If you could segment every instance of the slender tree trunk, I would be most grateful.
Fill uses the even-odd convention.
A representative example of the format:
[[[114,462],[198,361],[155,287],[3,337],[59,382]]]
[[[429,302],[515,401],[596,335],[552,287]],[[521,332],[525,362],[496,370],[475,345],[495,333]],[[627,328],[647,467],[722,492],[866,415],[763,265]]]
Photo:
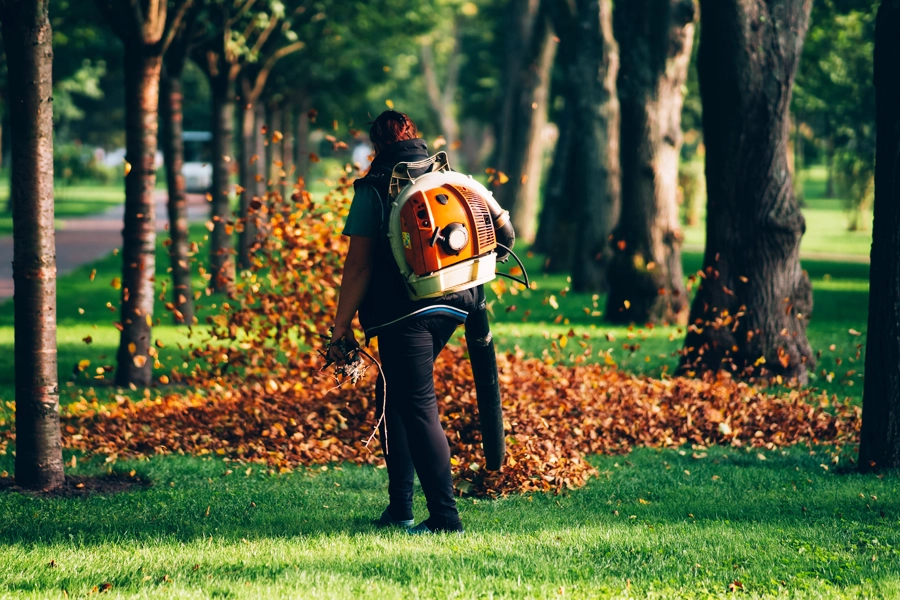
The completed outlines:
[[[495,188],[495,197],[510,213],[518,237],[529,244],[535,239],[543,150],[541,139],[542,131],[547,119],[550,73],[556,48],[551,31],[548,11],[542,8],[542,3],[535,0],[514,0],[510,5],[511,25],[503,109],[496,166],[509,180]]]
[[[257,133],[255,125],[256,110],[254,105],[241,101],[240,111],[241,133],[241,140],[239,148],[239,177],[242,190],[240,197],[240,204],[241,226],[239,236],[238,253],[240,269],[248,269],[251,264],[251,247],[256,234],[255,219],[255,213],[253,201],[257,197],[258,185],[256,178],[258,162],[251,160],[256,151],[256,143]]]
[[[873,240],[871,256],[869,304],[862,424],[859,459],[859,468],[864,471],[900,467],[900,80],[897,76],[897,69],[900,64],[900,0],[882,0],[876,20],[874,71],[876,95],[876,131],[877,135]]]
[[[688,373],[729,369],[741,376],[779,376],[805,382],[813,360],[805,332],[812,306],[811,285],[799,262],[799,246],[806,224],[795,198],[787,157],[791,90],[809,20],[811,0],[701,0],[702,25],[698,64],[703,110],[708,198],[704,276],[692,306],[681,370]]]
[[[122,255],[123,265],[121,307],[121,335],[117,357],[116,384],[122,386],[133,385],[148,386],[151,380],[153,362],[150,352],[154,297],[156,233],[155,202],[155,160],[157,148],[159,87],[162,58],[157,55],[148,54],[142,42],[125,44],[126,160],[131,166],[125,182],[126,191]]]
[[[283,141],[284,131],[283,108],[280,103],[273,103],[272,108],[272,119],[271,132],[269,136],[270,144],[272,151],[272,161],[270,162],[271,176],[274,185],[279,188],[283,179],[282,175],[284,162],[284,150]]]
[[[303,177],[304,179],[308,178],[310,161],[309,157],[311,151],[309,143],[310,127],[310,120],[308,112],[311,108],[308,97],[304,94],[300,94],[296,102],[297,112],[297,116],[295,120],[296,133],[296,137],[294,145],[295,157],[294,161],[296,166],[295,173],[297,177]]]
[[[835,156],[835,142],[833,134],[829,134],[827,139],[826,156],[826,164],[827,174],[825,194],[826,198],[835,198],[834,160]]]
[[[231,235],[233,228],[231,221],[230,196],[231,188],[230,177],[233,143],[235,98],[234,83],[222,75],[212,80],[213,137],[212,220],[213,225],[210,248],[211,272],[210,286],[215,291],[230,293],[233,288],[235,274],[232,254]]]
[[[282,132],[284,136],[282,143],[283,170],[289,183],[296,179],[292,170],[294,163],[294,145],[295,141],[294,114],[294,106],[289,102],[285,102],[282,108]]]
[[[13,263],[14,283],[16,438],[15,479],[23,488],[48,490],[62,486],[64,479],[59,413],[56,329],[56,271],[53,186],[52,74],[52,34],[48,14],[48,0],[20,0],[0,4],[3,42],[7,59],[12,154],[10,202],[13,210]]]
[[[161,96],[160,111],[164,124],[162,142],[166,167],[168,198],[167,204],[170,242],[168,249],[172,273],[175,322],[191,325],[194,317],[189,250],[187,204],[185,179],[182,173],[184,158],[183,127],[183,115],[182,106],[183,98],[181,72],[177,67],[169,68],[168,63],[161,80]]]
[[[272,137],[275,130],[275,109],[271,102],[265,102],[263,114],[264,116],[264,135],[263,140],[265,152],[264,166],[261,170],[264,176],[266,186],[274,183],[274,173],[275,149]]]
[[[616,79],[618,72],[618,48],[612,33],[611,0],[575,0],[578,24],[573,32],[574,56],[568,74],[574,88],[572,143],[566,177],[566,198],[580,200],[580,206],[575,213],[576,222],[572,272],[572,289],[581,292],[603,292],[607,288],[606,272],[611,256],[609,240],[611,232],[618,220],[620,208],[619,125],[619,106],[616,90]]]
[[[622,61],[618,79],[621,110],[622,209],[619,223],[614,232],[613,256],[609,270],[610,293],[607,299],[606,318],[621,323],[665,322],[685,324],[688,316],[688,302],[681,261],[682,234],[679,221],[678,198],[678,178],[679,156],[682,142],[681,113],[694,32],[695,0],[631,0],[616,5],[616,36],[620,44]]]

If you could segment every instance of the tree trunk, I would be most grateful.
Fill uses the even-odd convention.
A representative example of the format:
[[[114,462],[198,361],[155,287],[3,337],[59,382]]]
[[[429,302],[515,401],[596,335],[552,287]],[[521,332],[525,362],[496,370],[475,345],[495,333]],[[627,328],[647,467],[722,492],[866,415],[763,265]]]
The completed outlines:
[[[463,167],[467,173],[475,173],[483,169],[483,159],[492,142],[491,127],[474,118],[468,118],[461,123],[460,132],[460,148],[459,155],[462,160]]]
[[[576,24],[571,30],[573,54],[567,75],[572,91],[572,133],[565,179],[565,197],[572,206],[564,211],[569,217],[557,221],[569,224],[574,240],[572,271],[572,289],[581,292],[601,292],[606,290],[606,272],[611,256],[609,236],[618,219],[620,208],[619,128],[619,106],[616,90],[616,79],[618,71],[618,48],[612,33],[611,0],[576,0]]]
[[[265,126],[264,143],[265,153],[264,166],[262,170],[265,181],[265,186],[267,187],[275,182],[274,171],[274,161],[276,160],[275,145],[273,142],[273,134],[276,129],[275,123],[276,121],[275,108],[272,103],[266,101],[264,111]]]
[[[690,373],[730,369],[740,376],[781,377],[805,382],[814,359],[805,333],[813,300],[809,280],[799,263],[799,246],[806,224],[795,198],[787,157],[791,91],[809,19],[811,0],[701,0],[702,25],[698,66],[703,112],[708,200],[703,280],[692,305],[681,370]]]
[[[620,220],[613,234],[612,258],[609,269],[610,292],[607,301],[606,318],[619,323],[664,322],[686,324],[688,304],[681,261],[682,232],[679,224],[678,187],[679,154],[682,142],[681,113],[693,39],[696,8],[693,0],[630,0],[616,6],[616,36],[620,44],[622,58],[618,81],[621,110],[621,134],[622,204]]]
[[[835,147],[834,134],[829,134],[826,144],[826,164],[827,174],[825,196],[827,198],[835,198],[834,161],[836,148]]]
[[[310,101],[305,93],[301,93],[296,96],[296,100],[295,104],[297,111],[296,117],[294,122],[296,135],[294,145],[295,156],[294,161],[296,167],[295,176],[300,177],[307,178],[309,173],[309,166],[310,162],[309,157],[311,151],[309,143],[310,125],[309,111],[311,108]]]
[[[184,159],[183,126],[183,116],[182,105],[183,99],[181,71],[176,64],[170,68],[168,62],[161,80],[161,98],[160,111],[164,124],[162,140],[166,169],[168,197],[167,203],[170,242],[168,249],[172,274],[174,305],[175,309],[173,315],[176,323],[192,325],[194,316],[189,251],[186,185],[182,171]]]
[[[258,194],[258,183],[256,179],[258,161],[252,160],[256,150],[257,131],[255,126],[256,116],[255,106],[242,101],[240,107],[241,137],[239,148],[239,179],[242,190],[240,196],[240,212],[241,226],[239,235],[238,252],[240,269],[248,269],[251,264],[251,247],[256,234],[254,205],[253,200]]]
[[[560,228],[559,219],[566,209],[565,187],[566,181],[566,174],[571,146],[572,130],[572,120],[567,101],[567,108],[561,111],[557,120],[558,136],[549,173],[544,187],[543,202],[533,249],[537,252],[547,254],[544,269],[548,272],[566,272],[571,266],[572,256],[571,249],[573,244],[565,228]],[[563,53],[567,42],[563,38],[560,43],[559,54]]]
[[[510,32],[503,108],[496,168],[509,179],[494,189],[497,200],[509,211],[518,238],[528,243],[534,242],[543,156],[542,131],[547,120],[550,73],[556,48],[551,32],[549,16],[539,0],[514,0],[510,5],[512,28]]]
[[[270,105],[269,134],[268,133],[269,146],[271,153],[271,159],[268,164],[272,185],[279,189],[282,180],[283,162],[283,137],[284,133],[283,126],[283,111],[282,107],[279,103],[272,101]]]
[[[121,335],[117,357],[116,384],[122,386],[134,385],[147,386],[151,381],[153,362],[150,351],[154,299],[156,232],[155,203],[155,158],[157,149],[159,86],[162,60],[160,56],[147,53],[142,41],[125,45],[126,160],[131,166],[125,181],[126,190],[122,255],[123,265],[121,307]]]
[[[212,227],[210,248],[211,274],[210,286],[215,291],[230,293],[233,288],[235,273],[230,240],[233,226],[230,222],[231,213],[230,206],[230,176],[233,140],[235,97],[234,84],[228,77],[221,75],[212,80],[211,93],[212,97],[213,125]]]
[[[877,135],[873,240],[871,256],[869,304],[862,424],[859,459],[859,468],[864,471],[900,467],[900,81],[897,77],[897,67],[900,63],[900,0],[882,0],[876,19],[874,70],[876,97],[876,131]]]
[[[296,180],[292,169],[294,162],[294,145],[295,141],[294,128],[294,108],[291,103],[285,102],[282,108],[282,132],[284,136],[282,143],[282,157],[283,165],[282,169],[289,184]],[[287,190],[290,191],[290,186]]]
[[[53,191],[52,34],[48,14],[48,0],[21,0],[0,6],[3,42],[7,59],[12,155],[10,201],[13,212],[13,262],[14,284],[16,438],[15,479],[23,488],[48,490],[62,486],[64,479],[59,413],[56,330],[56,270]]]

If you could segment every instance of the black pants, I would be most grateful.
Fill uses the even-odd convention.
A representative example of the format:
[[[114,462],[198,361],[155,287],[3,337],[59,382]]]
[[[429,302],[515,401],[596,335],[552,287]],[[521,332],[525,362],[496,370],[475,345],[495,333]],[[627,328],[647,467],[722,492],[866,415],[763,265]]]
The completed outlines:
[[[379,335],[378,344],[381,361],[387,383],[386,412],[387,437],[382,425],[381,434],[382,448],[387,448],[386,457],[389,480],[390,509],[393,518],[412,518],[414,472],[418,476],[424,493],[431,518],[452,523],[459,520],[453,492],[449,445],[440,422],[434,383],[434,360],[449,340],[457,327],[459,322],[445,316],[434,316],[399,325]],[[383,397],[381,377],[375,390],[379,408]]]

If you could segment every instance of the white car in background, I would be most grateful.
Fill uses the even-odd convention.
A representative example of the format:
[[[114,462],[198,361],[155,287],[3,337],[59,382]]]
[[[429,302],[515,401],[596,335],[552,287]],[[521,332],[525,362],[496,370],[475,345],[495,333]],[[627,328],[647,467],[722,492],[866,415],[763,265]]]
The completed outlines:
[[[212,133],[205,131],[183,131],[184,157],[182,172],[185,179],[187,191],[193,193],[207,193],[212,186],[212,166],[211,162],[212,156]]]

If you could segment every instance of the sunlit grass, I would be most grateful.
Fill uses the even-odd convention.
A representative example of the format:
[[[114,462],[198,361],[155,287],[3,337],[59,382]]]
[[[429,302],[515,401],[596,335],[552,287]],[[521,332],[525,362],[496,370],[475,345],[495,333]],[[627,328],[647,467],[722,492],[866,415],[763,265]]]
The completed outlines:
[[[172,457],[115,464],[117,472],[131,471],[153,482],[151,489],[84,499],[37,499],[18,494],[0,494],[5,519],[0,522],[0,591],[27,598],[80,597],[108,583],[111,594],[125,597],[332,598],[372,597],[473,598],[504,597],[702,597],[730,595],[737,582],[750,597],[770,596],[811,598],[893,597],[900,592],[900,478],[877,478],[840,472],[827,454],[799,449],[769,452],[714,448],[702,451],[638,450],[625,457],[598,457],[594,462],[602,474],[585,488],[564,494],[516,496],[494,501],[458,500],[467,535],[416,539],[401,532],[378,530],[370,524],[386,503],[386,472],[370,467],[315,468],[284,475],[268,475],[256,465],[242,466],[211,459]],[[107,466],[81,461],[73,473],[101,473]],[[416,517],[426,516],[421,494],[417,494]],[[9,456],[0,458],[0,468],[12,469]]]

